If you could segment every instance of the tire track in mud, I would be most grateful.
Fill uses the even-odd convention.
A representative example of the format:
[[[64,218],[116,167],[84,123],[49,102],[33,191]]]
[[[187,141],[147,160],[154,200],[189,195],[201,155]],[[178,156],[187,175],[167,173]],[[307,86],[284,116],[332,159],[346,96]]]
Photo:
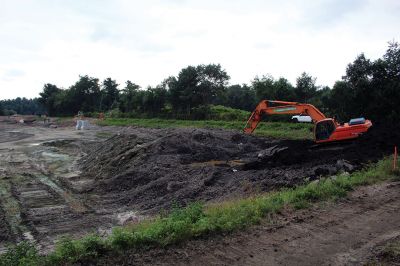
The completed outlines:
[[[1,154],[4,160],[1,161],[0,166],[5,172],[0,180],[0,190],[1,208],[3,209],[6,223],[1,225],[0,232],[5,239],[6,234],[13,236],[7,238],[7,243],[25,240],[35,243],[39,250],[45,253],[52,249],[55,243],[61,236],[66,234],[72,237],[81,236],[97,229],[102,224],[109,225],[108,220],[96,214],[96,212],[85,204],[84,200],[74,195],[60,184],[59,179],[75,174],[71,171],[74,166],[73,158],[67,153],[62,152],[57,148],[41,145],[35,145],[19,150],[13,150],[7,154]],[[3,244],[0,240],[0,249]]]
[[[17,242],[23,241],[27,241],[35,243],[32,233],[29,227],[24,220],[22,212],[22,207],[21,203],[16,195],[15,190],[16,187],[14,181],[16,179],[20,179],[20,177],[18,176],[12,179],[8,178],[0,180],[0,208],[3,213],[4,221],[1,225],[6,227],[9,230],[6,230],[6,239],[2,244],[0,240],[0,252],[6,251],[1,249],[1,244],[5,245]]]
[[[69,158],[68,154],[60,153],[58,149],[45,147],[35,152],[30,160],[30,164],[36,168],[36,171],[24,174],[24,180],[20,181],[15,193],[18,201],[21,205],[21,214],[25,222],[32,232],[34,239],[39,245],[39,249],[43,252],[50,250],[61,235],[68,235],[72,237],[78,237],[95,230],[98,226],[102,222],[92,209],[87,207],[83,200],[78,198],[59,184],[58,180],[58,176],[67,171],[72,163]]]
[[[73,128],[69,129],[48,129],[40,127],[26,127],[19,125],[5,125],[0,123],[0,136],[6,136],[1,132],[15,130],[29,132],[26,139],[2,138],[3,142],[0,142],[0,211],[0,237],[8,242],[0,240],[0,253],[5,251],[4,246],[10,243],[17,243],[23,240],[33,241],[42,253],[48,253],[53,247],[55,242],[63,235],[68,235],[74,238],[93,232],[101,235],[108,234],[113,226],[118,225],[136,215],[132,210],[122,210],[104,207],[100,205],[93,206],[88,203],[88,197],[96,202],[98,195],[89,193],[75,193],[85,191],[92,181],[81,178],[76,162],[84,153],[84,149],[99,140],[95,131],[76,132]]]

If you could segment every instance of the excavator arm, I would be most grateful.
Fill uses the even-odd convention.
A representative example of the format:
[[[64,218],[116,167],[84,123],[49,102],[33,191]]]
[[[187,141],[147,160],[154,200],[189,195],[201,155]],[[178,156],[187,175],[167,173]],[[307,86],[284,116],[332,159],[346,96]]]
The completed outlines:
[[[263,114],[273,115],[294,114],[304,114],[309,115],[312,119],[314,123],[326,119],[325,115],[314,106],[310,104],[305,104],[296,102],[274,101],[267,100],[263,100],[258,104],[256,108],[252,113],[245,126],[244,131],[246,133],[252,133],[256,128],[261,120]]]

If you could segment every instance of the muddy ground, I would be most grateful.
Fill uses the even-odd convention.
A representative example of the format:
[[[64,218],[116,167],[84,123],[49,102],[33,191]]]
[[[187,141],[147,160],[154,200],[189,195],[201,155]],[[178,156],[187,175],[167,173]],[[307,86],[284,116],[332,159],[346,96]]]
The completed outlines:
[[[305,210],[297,211],[287,210],[258,226],[253,227],[245,231],[226,235],[221,235],[189,241],[177,246],[138,251],[129,251],[120,256],[113,254],[103,259],[96,265],[399,265],[399,257],[391,258],[382,255],[382,248],[389,243],[400,239],[400,182],[390,182],[366,187],[362,187],[351,193],[348,197],[337,202],[324,203]]]
[[[176,205],[184,206],[190,202],[199,200],[206,202],[235,198],[288,186],[292,186],[327,175],[332,175],[340,171],[354,171],[370,161],[374,161],[392,152],[391,136],[382,135],[382,131],[373,132],[361,140],[346,143],[317,146],[310,141],[285,141],[244,135],[237,131],[198,129],[154,129],[131,127],[93,127],[84,131],[76,131],[71,124],[65,123],[55,128],[38,121],[30,125],[0,122],[0,252],[7,243],[14,243],[25,239],[36,243],[42,252],[48,252],[60,236],[66,234],[78,237],[90,232],[107,235],[113,226],[135,222],[148,216]]]

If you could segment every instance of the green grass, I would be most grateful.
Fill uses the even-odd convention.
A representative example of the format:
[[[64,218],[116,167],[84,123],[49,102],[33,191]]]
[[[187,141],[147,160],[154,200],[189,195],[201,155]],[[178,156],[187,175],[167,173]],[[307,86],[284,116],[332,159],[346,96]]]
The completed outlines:
[[[123,227],[115,228],[110,236],[104,239],[94,235],[87,236],[79,240],[64,238],[57,244],[54,252],[45,257],[36,256],[28,244],[24,243],[20,251],[15,252],[19,247],[12,249],[0,258],[0,265],[22,265],[27,262],[31,265],[56,265],[77,262],[75,261],[85,262],[96,259],[106,253],[111,254],[117,253],[127,249],[139,249],[164,246],[201,236],[236,231],[260,223],[263,219],[280,211],[283,207],[304,208],[316,202],[336,199],[345,196],[350,191],[359,186],[371,184],[390,179],[399,178],[399,171],[391,171],[392,159],[387,158],[363,170],[347,175],[340,175],[335,178],[328,178],[296,187],[255,196],[250,198],[214,204],[206,206],[200,203],[194,203],[185,208],[173,210],[170,214],[154,218],[129,227]]]
[[[108,118],[98,122],[99,125],[106,126],[130,126],[135,125],[135,126],[155,128],[175,128],[184,127],[207,128],[220,128],[237,130],[241,132],[245,125],[245,121],[227,121],[205,120],[179,120],[159,119],[155,118],[151,119],[121,118]],[[278,122],[261,122],[255,132],[256,135],[263,136],[285,139],[312,139],[312,124],[300,123]]]

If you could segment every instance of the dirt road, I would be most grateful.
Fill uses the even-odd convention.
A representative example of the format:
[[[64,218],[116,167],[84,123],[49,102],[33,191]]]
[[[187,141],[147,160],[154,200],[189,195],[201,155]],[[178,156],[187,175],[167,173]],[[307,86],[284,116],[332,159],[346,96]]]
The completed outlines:
[[[391,182],[362,188],[353,192],[345,199],[341,200],[337,203],[328,203],[303,211],[287,211],[276,219],[276,225],[266,224],[249,229],[245,232],[232,235],[211,237],[187,242],[181,246],[129,254],[108,258],[99,264],[104,265],[362,265],[374,260],[375,248],[400,235],[400,182]]]

